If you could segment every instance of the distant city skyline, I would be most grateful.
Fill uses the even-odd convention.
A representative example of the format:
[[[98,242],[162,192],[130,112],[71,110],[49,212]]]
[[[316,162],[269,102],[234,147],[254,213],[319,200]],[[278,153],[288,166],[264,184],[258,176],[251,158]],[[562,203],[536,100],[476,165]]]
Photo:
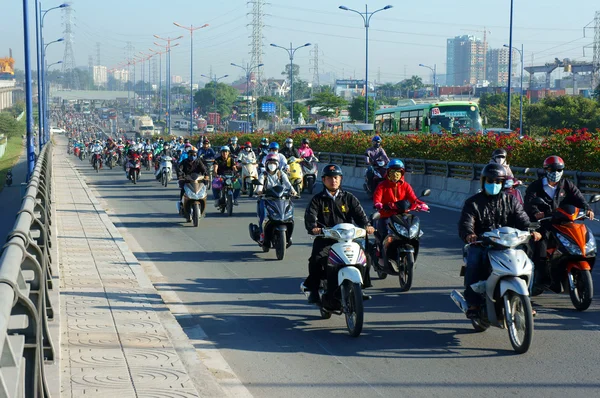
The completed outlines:
[[[208,22],[208,27],[194,33],[194,83],[207,83],[199,74],[229,74],[225,82],[236,81],[244,72],[230,65],[250,63],[251,6],[244,0],[230,0],[212,3],[177,0],[166,5],[155,0],[119,2],[114,0],[106,0],[101,3],[73,0],[75,64],[87,68],[90,55],[95,61],[97,53],[96,43],[100,43],[101,64],[111,69],[126,62],[126,46],[130,41],[136,52],[149,53],[149,48],[155,48],[153,34],[168,36],[184,36],[172,52],[172,73],[189,82],[189,34],[174,26],[172,22],[199,26]],[[454,0],[403,3],[389,1],[368,1],[370,11],[391,4],[394,8],[376,14],[371,21],[370,36],[370,81],[397,82],[413,75],[421,76],[425,82],[431,82],[431,72],[418,64],[436,65],[439,76],[446,74],[447,40],[456,36],[469,35],[481,38],[487,29],[487,49],[498,49],[508,42],[509,0],[488,0],[485,5]],[[270,0],[265,7],[263,35],[263,76],[267,78],[283,78],[281,74],[289,60],[284,51],[270,47],[270,43],[288,47],[291,40],[295,46],[309,42],[319,45],[319,72],[341,78],[364,78],[364,25],[357,14],[337,9],[340,4],[363,11],[364,1],[325,2],[314,0],[306,0],[300,4],[284,0]],[[525,65],[542,64],[558,58],[592,62],[591,48],[583,58],[583,47],[593,42],[593,31],[589,30],[584,39],[583,27],[593,20],[595,11],[600,10],[598,1],[582,0],[573,7],[565,7],[562,1],[550,0],[542,2],[515,3],[513,45],[525,48]],[[4,8],[0,28],[0,57],[7,55],[11,47],[18,68],[23,70],[22,7],[20,3]],[[62,11],[54,10],[46,15],[44,34],[47,42],[62,37]],[[299,77],[310,82],[312,78],[310,47],[297,51],[294,62],[300,67]],[[50,64],[63,59],[64,44],[58,43],[48,47],[47,58]],[[32,11],[30,40],[35,40],[35,17]],[[44,1],[44,8],[56,6],[62,2]],[[165,70],[165,59],[163,55],[163,77]]]

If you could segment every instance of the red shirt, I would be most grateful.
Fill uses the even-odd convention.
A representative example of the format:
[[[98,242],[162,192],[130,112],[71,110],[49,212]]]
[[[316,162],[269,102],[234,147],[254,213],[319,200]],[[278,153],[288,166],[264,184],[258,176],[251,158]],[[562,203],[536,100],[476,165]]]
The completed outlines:
[[[396,202],[402,200],[408,200],[413,206],[419,202],[412,187],[402,179],[397,184],[387,179],[378,184],[373,195],[373,201],[374,205],[380,204],[384,205]],[[399,213],[395,210],[389,210],[381,209],[379,212],[382,218],[387,218]]]

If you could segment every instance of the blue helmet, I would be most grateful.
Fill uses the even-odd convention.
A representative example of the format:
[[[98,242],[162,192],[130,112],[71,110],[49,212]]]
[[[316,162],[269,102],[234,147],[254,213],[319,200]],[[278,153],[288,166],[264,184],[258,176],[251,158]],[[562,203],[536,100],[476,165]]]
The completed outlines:
[[[220,152],[230,152],[230,148],[227,146],[223,146],[220,148]]]
[[[382,138],[378,135],[377,135],[372,138],[372,142],[379,142],[379,144],[382,140]]]
[[[269,145],[269,150],[274,150],[272,149],[279,150],[279,144],[276,142],[271,142]]]
[[[393,169],[399,169],[403,171],[404,171],[405,167],[405,166],[402,160],[398,159],[391,159],[388,164],[387,167],[388,170]]]

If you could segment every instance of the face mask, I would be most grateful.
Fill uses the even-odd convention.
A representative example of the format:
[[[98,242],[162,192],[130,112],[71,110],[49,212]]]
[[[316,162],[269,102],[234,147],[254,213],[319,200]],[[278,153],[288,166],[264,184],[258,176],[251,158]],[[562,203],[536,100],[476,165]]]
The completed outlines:
[[[195,156],[192,156],[190,157],[192,161],[196,160],[197,158],[197,156],[193,155]]]
[[[247,153],[248,152],[251,152],[253,150],[250,148],[246,148]]]
[[[547,175],[548,181],[553,182],[559,182],[562,177],[563,173],[562,171],[554,171],[552,172],[548,172]]]
[[[381,143],[380,145],[380,142],[374,142],[374,147],[380,147]]]
[[[286,146],[288,148],[292,148],[293,144],[291,143],[287,143]]]
[[[271,163],[267,165],[268,170],[272,172],[277,170],[277,165],[276,165],[272,163]]]
[[[504,165],[506,162],[506,158],[504,157],[496,157],[495,159],[495,163],[502,165]]]
[[[485,182],[484,185],[485,192],[489,195],[498,195],[500,192],[502,188],[502,184],[489,183]]]

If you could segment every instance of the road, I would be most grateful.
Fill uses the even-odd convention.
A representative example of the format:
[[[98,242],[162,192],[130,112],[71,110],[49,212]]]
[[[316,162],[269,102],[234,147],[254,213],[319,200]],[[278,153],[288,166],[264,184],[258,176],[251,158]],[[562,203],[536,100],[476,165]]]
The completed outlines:
[[[274,253],[263,253],[249,238],[247,225],[255,220],[255,201],[243,198],[232,219],[216,213],[211,201],[199,228],[193,228],[177,216],[175,206],[178,191],[175,183],[164,189],[145,172],[139,185],[134,186],[126,180],[122,171],[101,170],[99,174],[94,173],[88,162],[74,162],[103,204],[139,260],[155,266],[164,277],[156,283],[157,289],[181,302],[188,316],[178,318],[189,337],[195,339],[204,332],[248,390],[256,397],[441,396],[591,396],[600,386],[600,370],[598,364],[600,320],[598,300],[584,314],[572,310],[568,296],[547,295],[536,298],[535,337],[529,353],[518,356],[513,354],[506,331],[493,328],[484,333],[474,333],[469,323],[456,308],[449,296],[451,290],[460,286],[461,242],[456,236],[457,212],[434,207],[430,214],[422,214],[423,240],[414,283],[411,292],[399,294],[397,278],[373,279],[372,300],[365,303],[365,325],[362,335],[355,339],[346,335],[344,318],[336,316],[329,320],[321,320],[317,309],[307,304],[298,287],[306,274],[311,242],[303,229],[303,213],[309,197],[297,201],[295,241],[283,261],[276,261]],[[358,194],[362,204],[370,203],[364,195]]]

